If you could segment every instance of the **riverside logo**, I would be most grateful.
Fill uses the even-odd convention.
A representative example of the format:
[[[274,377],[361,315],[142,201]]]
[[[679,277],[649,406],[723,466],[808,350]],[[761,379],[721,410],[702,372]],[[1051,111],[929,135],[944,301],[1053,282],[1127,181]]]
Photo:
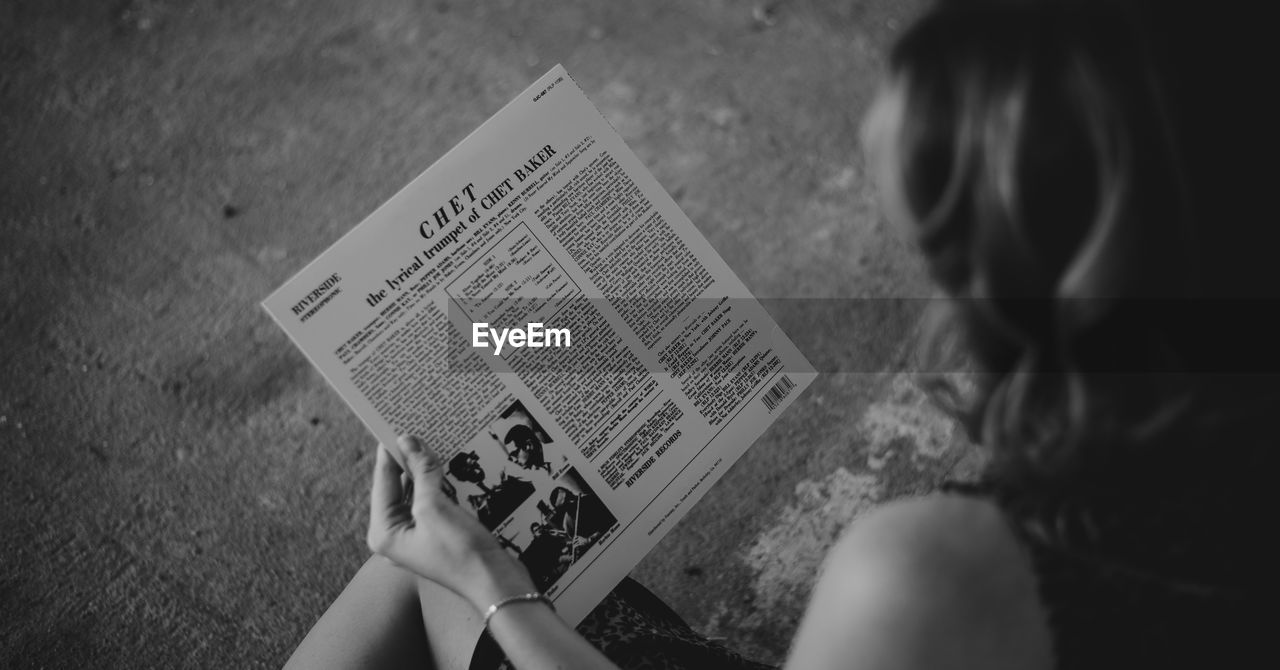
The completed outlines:
[[[490,328],[488,322],[473,322],[472,335],[472,348],[489,348],[492,341],[493,355],[499,355],[504,345],[514,348],[528,347],[532,348],[557,347],[571,347],[571,334],[569,328],[546,328],[542,322],[529,323],[525,329],[515,328],[503,328],[499,330]]]

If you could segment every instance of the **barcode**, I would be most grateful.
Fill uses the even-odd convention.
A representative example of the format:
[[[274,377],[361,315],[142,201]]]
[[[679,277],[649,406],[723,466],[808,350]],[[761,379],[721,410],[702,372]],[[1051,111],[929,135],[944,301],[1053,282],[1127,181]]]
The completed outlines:
[[[786,375],[782,375],[778,382],[773,385],[762,397],[763,403],[771,413],[778,405],[790,392],[795,386],[794,382]]]

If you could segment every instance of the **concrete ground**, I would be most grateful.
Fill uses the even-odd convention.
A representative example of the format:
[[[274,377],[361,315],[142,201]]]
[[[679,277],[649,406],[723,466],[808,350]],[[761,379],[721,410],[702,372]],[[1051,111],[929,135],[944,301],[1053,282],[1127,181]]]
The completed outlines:
[[[847,371],[823,376],[635,572],[699,629],[765,660],[781,660],[825,550],[851,518],[876,503],[926,489],[975,457],[901,370],[921,315],[915,298],[930,291],[917,259],[880,219],[855,139],[886,49],[921,4],[891,0],[750,2],[724,0],[613,2],[247,0],[5,0],[0,3],[0,464],[0,667],[278,667],[362,561],[371,440],[352,414],[257,305],[260,300],[544,71],[562,62],[755,294],[770,298],[870,298],[843,306],[844,327],[807,302],[771,302],[775,314],[820,369]]]

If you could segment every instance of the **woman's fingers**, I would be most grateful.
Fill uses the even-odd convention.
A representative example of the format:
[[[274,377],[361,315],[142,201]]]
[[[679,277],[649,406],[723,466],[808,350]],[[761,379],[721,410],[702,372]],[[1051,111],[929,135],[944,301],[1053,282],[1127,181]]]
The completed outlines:
[[[397,511],[403,501],[404,494],[400,481],[401,469],[389,453],[384,445],[379,445],[376,455],[371,496],[371,504],[368,543],[371,549],[378,553],[384,553],[395,528],[402,520],[403,512]]]
[[[372,511],[376,515],[402,502],[404,493],[401,483],[402,470],[387,450],[386,446],[380,444],[377,449],[374,471],[371,500]]]
[[[418,438],[407,436],[398,439],[395,447],[379,445],[376,459],[371,499],[370,523],[367,540],[371,550],[396,562],[405,557],[400,555],[410,550],[403,540],[413,535],[428,532],[433,525],[434,511],[445,495],[441,487],[443,482],[442,459]],[[393,454],[393,449],[397,451],[407,470],[401,468]]]
[[[418,438],[413,436],[402,436],[398,441],[402,454],[404,455],[414,481],[414,510],[423,509],[426,504],[434,504],[442,495],[443,463],[439,456]]]
[[[400,476],[400,482],[403,493],[402,502],[409,505],[412,502],[414,486],[412,476],[407,472],[402,472]]]

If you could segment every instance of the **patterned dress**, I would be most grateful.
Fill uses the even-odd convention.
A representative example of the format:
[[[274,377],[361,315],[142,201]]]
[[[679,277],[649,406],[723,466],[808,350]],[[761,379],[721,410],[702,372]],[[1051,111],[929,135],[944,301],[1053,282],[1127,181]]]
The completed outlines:
[[[721,669],[728,670],[772,670],[776,667],[754,662],[695,632],[672,610],[656,596],[632,579],[626,577],[579,625],[576,630],[623,670]],[[470,665],[472,670],[509,669],[514,668],[487,633],[481,637]]]

